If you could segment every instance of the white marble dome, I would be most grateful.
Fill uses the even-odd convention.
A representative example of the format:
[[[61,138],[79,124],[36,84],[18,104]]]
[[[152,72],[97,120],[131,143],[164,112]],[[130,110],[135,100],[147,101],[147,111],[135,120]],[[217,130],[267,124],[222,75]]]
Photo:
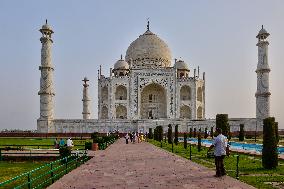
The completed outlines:
[[[187,64],[182,60],[179,60],[175,63],[175,67],[179,70],[189,70],[189,68]]]
[[[129,69],[129,65],[125,60],[121,59],[119,60],[114,64],[114,68],[115,70],[120,69]]]
[[[51,25],[50,27],[47,23],[43,25],[42,28],[42,29],[47,30],[52,30]]]
[[[258,38],[262,36],[266,38],[267,37],[270,35],[263,27],[263,24],[261,29],[256,37]]]
[[[169,48],[167,44],[155,34],[153,33],[149,30],[147,30],[144,34],[139,36],[136,40],[131,43],[127,50],[125,58],[128,63],[132,58],[133,64],[133,66],[142,62],[147,62],[155,66],[169,67],[171,64],[171,53]]]

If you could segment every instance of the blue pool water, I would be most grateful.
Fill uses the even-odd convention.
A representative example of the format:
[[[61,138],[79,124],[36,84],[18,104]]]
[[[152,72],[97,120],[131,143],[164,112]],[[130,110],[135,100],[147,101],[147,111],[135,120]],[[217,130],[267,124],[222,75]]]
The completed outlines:
[[[262,152],[262,144],[252,144],[244,143],[234,142],[230,142],[230,148],[235,149],[240,149],[249,150],[253,151]],[[202,139],[201,142],[203,144],[211,145],[212,144],[212,140],[206,139]],[[284,147],[278,147],[278,153],[280,154],[284,154]],[[188,138],[188,141],[196,142],[197,144],[197,139],[195,138]],[[179,138],[179,140],[183,141],[183,137]]]

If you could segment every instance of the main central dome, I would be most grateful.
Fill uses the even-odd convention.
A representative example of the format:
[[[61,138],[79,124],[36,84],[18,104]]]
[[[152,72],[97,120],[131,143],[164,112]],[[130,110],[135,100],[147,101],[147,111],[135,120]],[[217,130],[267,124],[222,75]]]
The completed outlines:
[[[167,44],[155,34],[151,32],[148,27],[148,29],[144,34],[139,36],[136,40],[131,43],[127,50],[125,59],[129,64],[132,60],[132,66],[135,68],[139,68],[139,67],[143,68],[150,67],[148,68],[157,67],[167,67],[171,66],[171,53],[169,48]]]

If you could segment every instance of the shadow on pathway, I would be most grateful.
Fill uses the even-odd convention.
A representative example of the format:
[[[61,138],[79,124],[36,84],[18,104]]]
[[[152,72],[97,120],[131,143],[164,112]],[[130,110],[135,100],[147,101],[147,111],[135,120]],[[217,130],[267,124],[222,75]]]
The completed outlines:
[[[120,139],[105,150],[95,152],[95,157],[63,177],[50,186],[49,189],[70,188],[95,189],[103,188],[106,189],[118,189],[122,188],[129,189],[139,188],[160,189],[198,189],[202,188],[235,189],[248,189],[255,188],[230,177],[226,176],[219,178],[214,177],[215,172],[214,171],[178,156],[160,149],[148,143],[130,144],[125,144],[123,139]]]

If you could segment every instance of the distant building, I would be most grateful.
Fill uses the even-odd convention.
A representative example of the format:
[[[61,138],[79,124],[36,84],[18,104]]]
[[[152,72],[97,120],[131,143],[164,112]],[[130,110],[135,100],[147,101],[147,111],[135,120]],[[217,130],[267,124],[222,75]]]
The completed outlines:
[[[39,68],[41,72],[40,89],[39,93],[40,97],[40,117],[37,122],[37,126],[38,132],[61,133],[109,132],[116,130],[123,132],[138,131],[147,132],[148,128],[160,125],[167,127],[168,124],[180,125],[180,131],[187,131],[192,126],[204,129],[215,126],[215,120],[209,120],[205,119],[205,71],[200,77],[200,72],[199,67],[192,72],[188,64],[180,59],[172,62],[171,52],[167,44],[155,34],[150,31],[149,22],[148,23],[146,32],[133,41],[127,49],[125,59],[122,57],[114,63],[114,69],[110,68],[109,76],[102,75],[101,65],[98,71],[98,119],[90,119],[91,115],[90,110],[90,99],[88,95],[88,79],[84,77],[83,92],[83,119],[55,119],[53,99],[55,95],[53,87],[53,66],[51,57],[52,35],[54,30],[46,22],[40,30],[42,36],[40,40],[42,44],[41,55],[41,65]],[[262,83],[268,84],[268,78],[269,68],[264,66],[258,66],[257,71],[258,76],[257,105],[261,110],[269,106],[269,95],[268,90],[258,86]],[[267,59],[267,50],[268,42],[264,40],[270,35],[262,29],[258,35],[259,59],[259,65],[266,61],[264,65],[268,66]],[[231,130],[238,130],[239,124],[244,123],[247,130],[260,130],[262,125],[256,125],[256,118],[239,118],[230,120]],[[266,112],[256,117],[260,120],[268,115],[267,111],[263,111]]]

